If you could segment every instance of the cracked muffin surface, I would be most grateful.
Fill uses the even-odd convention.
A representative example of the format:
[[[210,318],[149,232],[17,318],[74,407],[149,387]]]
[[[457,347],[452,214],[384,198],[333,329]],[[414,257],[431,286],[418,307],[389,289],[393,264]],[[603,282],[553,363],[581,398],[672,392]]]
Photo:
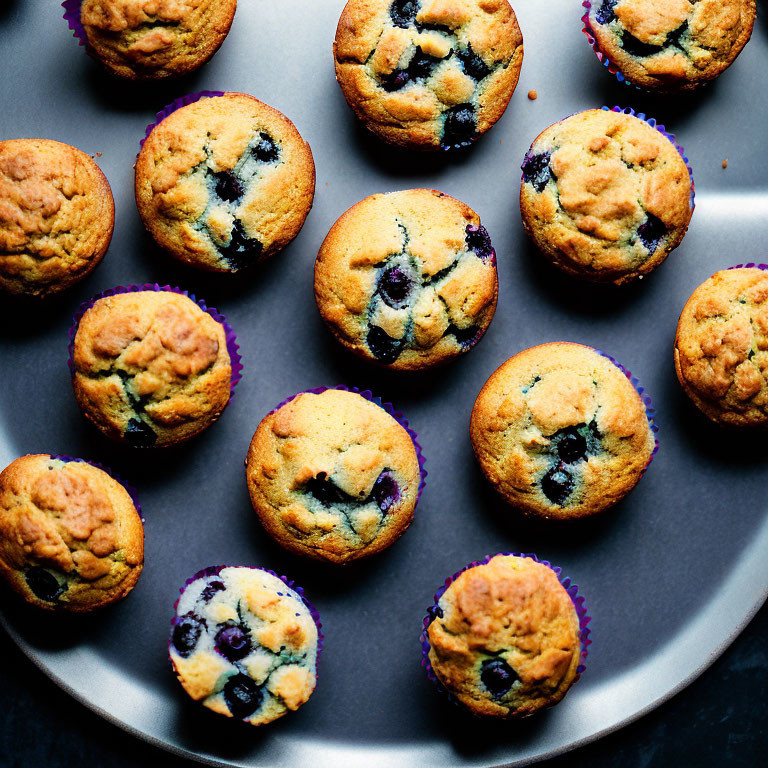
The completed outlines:
[[[224,327],[188,297],[167,291],[137,291],[99,299],[82,317],[75,336],[73,354],[73,384],[77,401],[87,416],[107,437],[139,447],[164,446],[181,442],[204,430],[218,418],[230,399],[231,365]]]
[[[674,355],[678,378],[684,390],[702,412],[717,423],[736,426],[765,426],[768,422],[768,272],[755,267],[718,271],[694,291],[682,311],[677,330]]]
[[[451,360],[468,351],[482,338],[494,315],[498,292],[496,257],[490,239],[477,214],[462,202],[434,190],[419,189],[371,196],[353,206],[333,226],[320,249],[315,266],[315,296],[321,316],[336,338],[349,350],[369,361],[394,369],[411,370],[422,369]]]
[[[601,49],[631,83],[650,89],[665,91],[690,90],[717,77],[730,66],[750,39],[756,16],[756,0],[591,0],[592,6],[589,12],[589,26]]]
[[[350,106],[367,128],[380,138],[393,144],[420,149],[453,149],[467,146],[493,126],[504,112],[516,87],[523,58],[523,40],[515,15],[507,0],[349,0],[341,16],[334,45],[336,77]]]
[[[478,396],[473,409],[470,429],[473,448],[485,477],[508,502],[529,514],[556,519],[573,519],[597,513],[618,502],[637,484],[652,457],[656,442],[643,401],[626,375],[609,359],[592,348],[572,343],[556,342],[530,348],[509,359],[489,378]]]
[[[73,612],[86,612],[105,606],[125,597],[134,587],[142,571],[144,543],[143,525],[131,496],[122,485],[104,471],[85,462],[42,454],[20,457],[0,473],[0,574],[9,585],[30,604],[46,609]]]
[[[298,593],[279,578],[262,569],[243,567],[210,568],[197,575],[183,590],[176,607],[169,649],[174,670],[183,688],[191,698],[216,713],[255,725],[263,725],[297,709],[308,701],[316,685],[316,663],[319,650],[319,631],[309,607]]]
[[[88,52],[115,74],[132,79],[156,79],[185,74],[198,68],[214,55],[228,34],[236,10],[237,0],[81,0],[80,20],[87,37]]]
[[[534,142],[524,160],[520,199],[524,227],[542,253],[557,267],[571,275],[592,281],[621,284],[652,271],[680,244],[688,228],[692,214],[692,180],[686,164],[676,146],[664,135],[640,118],[611,110],[590,110],[569,117],[549,127]]]
[[[91,157],[70,145],[46,139],[13,139],[0,142],[0,289],[19,295],[46,296],[66,289],[84,278],[99,264],[110,243],[114,224],[114,201],[107,179]]]
[[[438,601],[434,619],[428,627],[429,658],[433,671],[446,690],[475,714],[503,718],[525,716],[561,701],[576,678],[581,656],[578,615],[569,595],[550,568],[529,558],[497,554],[487,562],[467,569],[450,584]]]
[[[247,481],[252,503],[267,532],[287,549],[317,559],[343,563],[378,552],[389,546],[403,534],[412,521],[420,483],[420,466],[413,441],[404,427],[382,408],[359,394],[342,390],[327,390],[319,394],[302,393],[263,419],[254,435],[246,461]]]
[[[289,244],[300,231],[312,206],[315,183],[315,168],[311,150],[288,117],[245,93],[226,93],[222,96],[204,97],[171,113],[152,129],[141,150],[136,165],[135,194],[142,221],[159,245],[184,263],[210,271],[236,272],[269,257]]]

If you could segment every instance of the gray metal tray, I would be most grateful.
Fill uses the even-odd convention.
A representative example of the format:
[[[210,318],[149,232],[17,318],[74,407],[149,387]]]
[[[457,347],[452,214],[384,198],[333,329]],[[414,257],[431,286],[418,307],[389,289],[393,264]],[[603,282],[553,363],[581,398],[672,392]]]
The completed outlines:
[[[679,313],[690,292],[716,269],[740,262],[768,260],[765,250],[768,190],[765,185],[768,31],[762,22],[737,63],[716,84],[691,96],[650,97],[621,86],[598,64],[581,31],[579,0],[515,0],[527,50],[520,85],[502,122],[468,153],[454,157],[402,153],[373,140],[355,123],[334,80],[330,45],[344,0],[241,0],[230,36],[211,63],[178,83],[131,85],[108,77],[77,48],[56,3],[13,0],[0,8],[0,44],[5,69],[0,82],[0,138],[42,136],[65,141],[96,154],[112,185],[118,210],[114,241],[102,266],[73,292],[35,308],[0,299],[0,467],[26,452],[56,452],[100,460],[137,485],[147,518],[147,567],[132,596],[109,612],[76,621],[32,614],[4,598],[0,618],[20,646],[60,685],[104,716],[152,742],[205,762],[240,766],[482,766],[525,763],[592,740],[649,710],[699,675],[734,638],[764,600],[768,581],[768,446],[762,436],[725,433],[709,425],[688,402],[676,383],[670,350]],[[497,315],[482,344],[450,368],[405,378],[364,366],[342,351],[323,329],[312,296],[312,267],[317,248],[337,216],[367,194],[415,186],[436,187],[465,201],[480,213],[499,254],[500,298]],[[490,373],[513,352],[550,340],[577,340],[601,348],[623,362],[645,384],[659,410],[661,449],[645,478],[625,502],[601,519],[565,529],[524,523],[493,496],[473,461],[467,424],[474,397]],[[174,265],[144,233],[134,205],[132,164],[146,125],[174,97],[201,89],[241,90],[253,94],[288,114],[314,149],[318,173],[317,201],[304,230],[291,247],[256,273],[232,279],[202,274]],[[369,387],[404,411],[423,442],[430,477],[413,526],[396,546],[368,562],[336,571],[286,555],[266,537],[252,512],[244,483],[243,458],[259,418],[287,395],[315,386],[339,383]],[[550,123],[583,108],[619,104],[646,111],[675,132],[688,153],[696,176],[697,208],[686,241],[653,276],[622,290],[576,283],[543,264],[524,237],[517,207],[520,161],[533,138]],[[132,451],[109,443],[84,422],[72,396],[66,363],[67,329],[78,302],[112,285],[152,281],[182,285],[224,311],[238,332],[246,368],[235,398],[218,424],[190,444],[163,452]],[[479,724],[443,702],[420,670],[419,628],[426,607],[445,577],[477,557],[501,551],[531,551],[562,566],[588,598],[594,637],[586,674],[558,707],[533,719],[511,724]],[[267,728],[251,731],[199,711],[183,694],[168,667],[166,645],[173,603],[186,577],[211,564],[261,564],[298,580],[321,613],[327,638],[317,691],[308,706]]]

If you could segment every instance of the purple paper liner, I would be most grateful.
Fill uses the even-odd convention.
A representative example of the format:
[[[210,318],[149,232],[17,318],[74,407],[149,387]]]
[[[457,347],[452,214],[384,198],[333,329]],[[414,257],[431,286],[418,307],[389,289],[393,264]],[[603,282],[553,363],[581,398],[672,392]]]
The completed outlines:
[[[320,394],[331,389],[350,392],[358,394],[381,408],[398,422],[406,431],[410,437],[416,450],[420,474],[420,480],[416,500],[417,505],[425,487],[428,474],[425,468],[426,460],[423,456],[417,433],[410,427],[408,421],[402,412],[396,411],[392,403],[384,403],[380,397],[374,396],[370,390],[362,390],[356,387],[349,387],[345,385],[338,385],[334,387],[317,387],[294,394],[280,403],[264,417],[271,415],[284,406],[302,394]]]
[[[218,575],[223,569],[233,567],[243,567],[255,570],[261,570],[279,579],[298,595],[312,617],[316,625],[318,633],[315,679],[319,677],[317,667],[324,644],[324,636],[322,630],[322,625],[318,611],[306,596],[302,587],[297,586],[295,582],[287,577],[267,568],[255,566],[240,566],[223,565],[207,567],[199,571],[186,581],[179,591],[179,595],[174,604],[174,615],[171,621],[171,632],[168,643],[169,655],[172,642],[173,631],[180,618],[178,614],[178,605],[182,595],[191,584],[200,579]]]
[[[82,0],[65,0],[60,4],[64,10],[64,18],[67,22],[74,35],[78,40],[80,46],[87,46],[87,35],[81,21],[81,10]]]
[[[153,129],[172,113],[184,107],[194,103],[204,98],[211,98],[224,96],[226,92],[220,91],[214,91],[205,90],[196,92],[177,98],[156,114],[156,120],[147,126],[144,137],[140,141],[140,148],[143,147]]]
[[[584,596],[578,596],[578,587],[569,578],[562,575],[562,569],[545,560],[541,560],[534,554],[501,552],[470,563],[447,579],[442,587],[435,593],[433,605],[428,608],[423,623],[423,627],[420,637],[422,656],[421,664],[428,677],[449,700],[460,706],[461,702],[442,684],[433,669],[429,657],[431,647],[427,631],[432,622],[443,613],[438,604],[444,593],[453,582],[465,572],[477,566],[484,565],[496,556],[512,556],[530,559],[545,566],[554,572],[571,599],[579,619],[580,661],[573,683],[577,682],[586,668],[586,661],[588,654],[588,648],[591,643],[591,630],[588,626],[592,619],[588,614]]]
[[[590,13],[592,6],[590,0],[583,0],[582,5],[586,10],[581,19],[584,26],[582,31],[586,36],[598,60],[611,74],[615,76],[618,82],[638,90],[643,90],[641,87],[631,82],[607,56],[600,47],[590,19]]]
[[[104,472],[123,487],[129,495],[138,513],[143,524],[145,520],[135,487],[125,482],[119,474],[110,468],[98,462],[88,460],[61,454],[49,454],[50,458],[68,463],[83,463],[88,464]]]
[[[768,264],[757,263],[753,263],[749,262],[751,263],[740,264],[726,268],[730,270],[746,268],[755,268],[760,269],[765,271],[768,270]]]
[[[69,330],[68,361],[71,377],[75,376],[74,355],[74,343],[76,334],[83,316],[96,302],[102,299],[121,294],[145,291],[162,291],[174,293],[185,296],[193,301],[205,312],[224,327],[225,331],[227,348],[230,358],[231,372],[230,403],[234,395],[235,388],[242,377],[243,367],[235,332],[229,324],[225,316],[218,312],[217,308],[209,307],[204,300],[198,299],[192,294],[178,287],[164,286],[155,283],[151,284],[120,286],[104,291],[83,303],[73,317],[73,324]]]
[[[632,375],[632,372],[610,355],[600,350],[595,350],[602,356],[606,358],[616,366],[632,384],[643,402],[650,428],[654,435],[654,448],[645,467],[642,471],[641,476],[645,473],[653,460],[659,449],[659,442],[657,434],[659,430],[659,426],[656,420],[657,412],[653,405],[651,397],[646,393],[645,389],[640,383],[638,379]]]

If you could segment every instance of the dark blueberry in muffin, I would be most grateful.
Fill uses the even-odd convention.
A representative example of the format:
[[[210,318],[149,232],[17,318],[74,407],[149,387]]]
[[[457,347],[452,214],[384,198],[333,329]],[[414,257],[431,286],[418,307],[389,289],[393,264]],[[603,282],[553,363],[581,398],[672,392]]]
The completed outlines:
[[[366,341],[370,351],[380,362],[387,364],[394,362],[400,354],[404,346],[404,340],[391,338],[384,330],[377,326],[371,326],[368,332]]]
[[[489,75],[492,71],[479,56],[472,49],[471,45],[468,45],[466,50],[458,50],[457,55],[461,62],[465,72],[468,76],[479,82]]]
[[[240,220],[235,219],[229,243],[220,249],[222,256],[229,264],[232,270],[236,271],[253,265],[261,254],[263,249],[261,242],[255,238],[248,237]]]
[[[305,487],[307,492],[323,504],[327,506],[344,503],[349,501],[350,497],[340,489],[330,480],[325,472],[320,472],[317,476],[309,480]]]
[[[244,188],[240,180],[230,171],[223,171],[215,174],[216,182],[216,195],[222,200],[228,202],[234,202],[241,198],[244,193]]]
[[[238,674],[229,678],[223,689],[223,696],[230,711],[235,718],[244,719],[252,715],[260,706],[263,695],[262,691],[252,679],[242,674]]]
[[[43,568],[35,565],[26,571],[25,576],[27,584],[32,592],[40,599],[47,602],[55,602],[64,591],[66,587],[60,584],[58,580],[48,571]]]
[[[400,496],[399,486],[392,476],[386,470],[377,478],[372,491],[372,497],[381,511],[385,513],[397,502]]]
[[[655,253],[661,241],[667,233],[666,227],[660,219],[651,213],[647,213],[646,221],[641,224],[637,230],[639,238],[650,254]]]
[[[395,26],[402,28],[406,28],[415,22],[419,7],[418,0],[393,0],[390,9],[390,17]]]
[[[571,494],[574,488],[574,482],[571,470],[561,461],[551,467],[544,475],[541,480],[541,487],[544,494],[552,503],[562,506]]]
[[[609,23],[616,19],[616,16],[614,10],[619,0],[603,0],[603,1],[596,13],[596,18],[597,22],[604,25]]]
[[[229,623],[220,629],[215,638],[216,650],[229,660],[233,662],[242,659],[250,653],[252,645],[248,630],[241,626],[231,623]]]
[[[396,70],[391,73],[382,77],[381,80],[381,84],[384,89],[389,92],[397,91],[401,89],[410,82],[411,77],[407,70]]]
[[[279,157],[279,148],[272,138],[267,134],[262,132],[260,135],[260,140],[253,150],[253,155],[258,161],[266,163],[276,161]]]
[[[519,679],[514,670],[501,658],[487,659],[482,663],[480,676],[483,683],[488,690],[495,696],[501,696],[508,692]]]
[[[550,163],[551,158],[550,153],[542,153],[540,154],[529,152],[526,156],[522,166],[523,176],[523,181],[533,185],[537,192],[542,192],[552,177]]]
[[[677,28],[669,33],[667,34],[666,45],[674,46],[682,49],[681,38],[688,30],[688,21],[686,20]]]
[[[201,594],[201,600],[206,603],[210,602],[215,595],[217,593],[226,589],[224,583],[220,581],[212,581],[204,588]]]
[[[470,104],[459,104],[447,110],[444,124],[442,146],[446,149],[456,149],[470,146],[476,137],[475,108]]]
[[[481,331],[475,326],[471,326],[465,329],[461,329],[454,325],[450,325],[448,329],[446,330],[445,335],[452,334],[456,339],[457,343],[464,347],[470,347],[475,344]]]
[[[412,282],[408,275],[398,267],[391,267],[384,272],[379,280],[378,287],[378,291],[386,303],[390,306],[396,309],[402,308],[406,304],[412,286]]]
[[[124,435],[126,442],[136,447],[152,447],[156,442],[157,436],[150,426],[138,419],[132,417],[129,421],[125,430]]]
[[[571,464],[586,458],[587,450],[587,443],[586,438],[579,433],[575,427],[570,427],[561,431],[557,443],[557,449],[560,459],[567,464]]]
[[[172,643],[182,657],[187,658],[194,650],[199,640],[201,634],[205,625],[205,620],[191,612],[181,617],[179,621],[174,625],[172,636]]]
[[[495,254],[490,237],[486,229],[481,225],[468,225],[466,229],[466,241],[467,249],[473,252],[484,262],[494,258]]]
[[[429,78],[433,70],[442,60],[432,56],[423,52],[421,48],[417,47],[415,52],[408,66],[408,73],[412,79],[425,79]]]
[[[653,55],[661,51],[663,47],[642,42],[626,31],[624,31],[621,42],[622,48],[631,55],[638,57],[645,57]]]

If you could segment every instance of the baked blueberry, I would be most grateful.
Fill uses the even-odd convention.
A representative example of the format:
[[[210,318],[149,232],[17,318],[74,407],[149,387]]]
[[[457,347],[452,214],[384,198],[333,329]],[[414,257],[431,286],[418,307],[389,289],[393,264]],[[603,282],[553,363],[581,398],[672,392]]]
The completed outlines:
[[[418,0],[392,0],[389,11],[391,20],[396,26],[404,29],[415,23],[416,18],[419,8],[419,4]]]
[[[27,584],[32,592],[40,599],[49,602],[55,602],[66,589],[66,585],[63,585],[47,570],[38,566],[34,566],[26,571],[25,577]]]
[[[232,171],[223,171],[215,174],[216,182],[215,192],[218,197],[224,201],[229,202],[235,202],[243,196],[244,190],[242,183]]]
[[[241,625],[232,623],[228,623],[220,629],[215,638],[215,647],[222,655],[230,661],[237,661],[248,655],[251,651],[252,645],[249,633],[247,629]]]
[[[201,598],[205,603],[210,602],[217,593],[225,590],[225,586],[223,582],[215,580],[206,585],[201,594]]]
[[[279,149],[276,143],[268,134],[261,132],[259,141],[253,150],[253,155],[258,161],[266,163],[273,162],[279,159]]]
[[[541,479],[541,487],[544,494],[553,504],[563,506],[568,498],[574,490],[574,478],[572,472],[565,463],[561,461],[553,465],[544,475]]]
[[[259,240],[246,234],[242,222],[235,218],[229,242],[220,249],[222,256],[230,266],[231,271],[237,271],[255,265],[264,248]]]
[[[481,666],[481,679],[486,688],[495,696],[501,696],[508,692],[515,683],[519,681],[519,677],[509,665],[502,658],[492,658],[484,661]]]
[[[481,225],[477,225],[469,224],[466,229],[466,243],[468,250],[473,252],[484,262],[495,258],[495,252],[489,235],[486,229]]]
[[[324,505],[328,506],[346,503],[352,500],[349,496],[340,489],[330,480],[325,472],[321,472],[307,483],[306,490],[319,501]]]
[[[493,71],[473,50],[470,43],[465,50],[457,50],[457,57],[461,60],[463,68],[466,74],[478,82],[486,78]]]
[[[557,452],[561,460],[567,464],[572,464],[585,458],[587,454],[587,442],[585,437],[581,435],[576,427],[569,427],[559,433],[556,443]]]
[[[667,233],[667,229],[663,222],[657,217],[650,213],[646,213],[646,219],[638,228],[638,236],[643,244],[650,254],[654,254],[663,240]]]
[[[548,152],[540,153],[536,153],[531,151],[526,156],[522,166],[523,176],[523,182],[531,183],[538,193],[542,192],[552,177],[550,161],[552,156]]]
[[[627,31],[624,31],[621,38],[621,44],[623,49],[628,53],[637,57],[644,57],[651,56],[661,51],[664,47],[642,42]]]
[[[182,657],[187,658],[195,649],[205,626],[205,621],[196,614],[189,612],[180,618],[180,619],[174,626],[172,636],[172,641],[176,650]]]
[[[474,106],[470,104],[459,104],[446,111],[443,133],[442,146],[446,149],[455,149],[469,147],[476,138],[476,119]]]
[[[399,267],[395,266],[387,269],[383,272],[378,285],[378,291],[386,303],[390,306],[396,309],[402,308],[407,302],[413,283],[410,277]]]
[[[234,718],[245,719],[252,715],[260,706],[263,696],[262,690],[249,676],[238,674],[229,678],[223,689],[224,699]]]
[[[381,81],[382,87],[389,92],[400,90],[411,81],[411,76],[407,70],[395,70],[392,73],[382,76]]]
[[[608,24],[616,19],[615,10],[618,0],[603,0],[596,13],[596,18],[599,24]]]
[[[157,439],[157,435],[153,429],[147,424],[139,419],[131,418],[128,422],[125,430],[124,437],[127,443],[136,447],[151,447],[155,445]]]
[[[400,497],[400,490],[398,484],[389,472],[385,471],[377,478],[372,491],[372,497],[381,511],[386,514],[392,506],[397,503]]]
[[[366,340],[369,349],[376,359],[385,364],[393,363],[398,358],[401,353],[405,343],[403,339],[395,339],[391,337],[381,328],[377,326],[371,326],[368,332]]]
[[[473,346],[479,339],[482,332],[475,326],[471,326],[461,329],[454,325],[450,325],[445,334],[450,334],[454,336],[459,344],[466,348]]]
[[[408,65],[408,73],[413,80],[426,79],[430,77],[435,67],[441,63],[442,59],[430,55],[423,52],[424,51],[418,46],[411,60]]]

